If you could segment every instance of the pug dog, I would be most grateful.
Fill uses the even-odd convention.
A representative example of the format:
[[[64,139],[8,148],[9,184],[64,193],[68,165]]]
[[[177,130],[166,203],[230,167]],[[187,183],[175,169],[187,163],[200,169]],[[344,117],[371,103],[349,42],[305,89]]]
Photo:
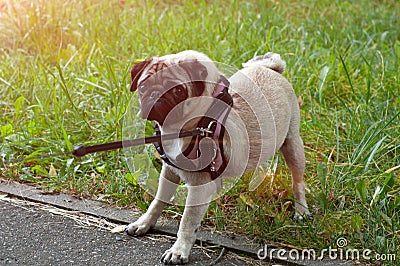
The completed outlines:
[[[164,159],[157,192],[148,210],[136,221],[128,225],[126,230],[129,235],[143,235],[154,226],[163,209],[170,201],[179,183],[183,181],[187,187],[187,195],[185,207],[180,223],[176,243],[162,255],[161,262],[167,265],[188,263],[191,249],[196,239],[196,233],[211,200],[221,189],[223,178],[237,176],[254,170],[278,151],[282,153],[292,176],[292,186],[295,202],[295,217],[300,218],[309,215],[305,194],[305,183],[303,177],[305,169],[305,159],[303,143],[299,134],[300,120],[299,104],[291,85],[282,75],[286,65],[279,55],[271,52],[254,58],[243,64],[243,68],[227,79],[217,68],[216,64],[203,53],[191,50],[163,56],[156,56],[134,65],[131,71],[132,82],[131,91],[138,91],[141,117],[155,122],[155,126],[160,135],[184,132],[199,129],[201,136],[161,140],[156,146]]]

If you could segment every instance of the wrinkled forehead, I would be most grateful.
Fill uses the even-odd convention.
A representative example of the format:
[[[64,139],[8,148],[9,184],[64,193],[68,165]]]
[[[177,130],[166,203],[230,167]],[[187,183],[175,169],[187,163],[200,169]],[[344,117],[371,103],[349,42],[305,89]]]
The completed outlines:
[[[151,57],[151,64],[148,65],[143,72],[138,82],[138,86],[145,84],[149,85],[157,83],[161,84],[167,80],[171,80],[180,81],[180,83],[187,83],[195,81],[198,81],[196,77],[193,76],[191,72],[192,70],[191,65],[198,60],[186,60],[181,58],[177,58],[169,55],[161,57]]]

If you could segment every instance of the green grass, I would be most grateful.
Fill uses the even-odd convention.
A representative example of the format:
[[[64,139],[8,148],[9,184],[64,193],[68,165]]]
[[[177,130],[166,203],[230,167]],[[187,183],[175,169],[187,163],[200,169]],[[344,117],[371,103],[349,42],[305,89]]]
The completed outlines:
[[[247,192],[249,177],[245,176],[233,190],[211,205],[204,224],[216,229],[246,233],[263,239],[301,248],[334,247],[337,238],[346,237],[350,246],[361,249],[368,248],[379,253],[399,253],[400,237],[400,78],[400,2],[394,0],[378,1],[311,1],[199,1],[83,1],[71,0],[59,2],[41,0],[23,1],[0,0],[0,153],[1,161],[27,156],[67,151],[79,143],[93,144],[121,139],[125,111],[132,96],[129,90],[129,70],[134,62],[153,55],[162,55],[188,49],[201,50],[214,60],[238,67],[254,55],[272,51],[280,53],[288,65],[285,75],[303,101],[301,133],[306,147],[308,192],[307,197],[313,213],[313,221],[296,222],[291,219],[293,213],[290,175],[281,158],[274,176],[269,176],[255,192]],[[149,198],[131,177],[120,150],[75,159],[65,156],[30,160],[2,168],[1,178],[15,179],[53,190],[91,197],[100,197],[122,205],[146,208]],[[52,164],[58,174],[49,173]]]

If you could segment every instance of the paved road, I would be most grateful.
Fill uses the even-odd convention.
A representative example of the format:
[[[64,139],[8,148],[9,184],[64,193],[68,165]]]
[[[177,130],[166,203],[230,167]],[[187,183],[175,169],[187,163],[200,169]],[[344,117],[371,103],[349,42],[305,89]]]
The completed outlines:
[[[100,221],[96,218],[55,208],[50,206],[10,198],[0,194],[0,265],[161,265],[159,259],[163,252],[171,246],[174,240],[166,236],[154,235],[138,238],[130,237],[124,234],[112,234],[106,228],[111,226],[104,221]],[[220,250],[195,247],[192,252],[191,265],[208,265],[219,256]],[[232,253],[226,253],[217,265],[269,265],[247,258],[240,257]]]

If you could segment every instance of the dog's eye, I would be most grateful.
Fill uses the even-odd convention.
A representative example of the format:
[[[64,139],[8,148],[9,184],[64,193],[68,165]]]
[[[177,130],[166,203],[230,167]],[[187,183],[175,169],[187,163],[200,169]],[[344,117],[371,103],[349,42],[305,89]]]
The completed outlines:
[[[142,84],[142,86],[141,84],[138,88],[139,92],[143,92],[142,93],[147,89],[147,86]]]
[[[139,95],[142,96],[143,96],[144,93],[147,87],[145,86],[147,85],[140,85],[138,88]]]
[[[173,93],[176,98],[186,98],[186,91],[183,86],[179,85],[177,86],[173,89]]]

